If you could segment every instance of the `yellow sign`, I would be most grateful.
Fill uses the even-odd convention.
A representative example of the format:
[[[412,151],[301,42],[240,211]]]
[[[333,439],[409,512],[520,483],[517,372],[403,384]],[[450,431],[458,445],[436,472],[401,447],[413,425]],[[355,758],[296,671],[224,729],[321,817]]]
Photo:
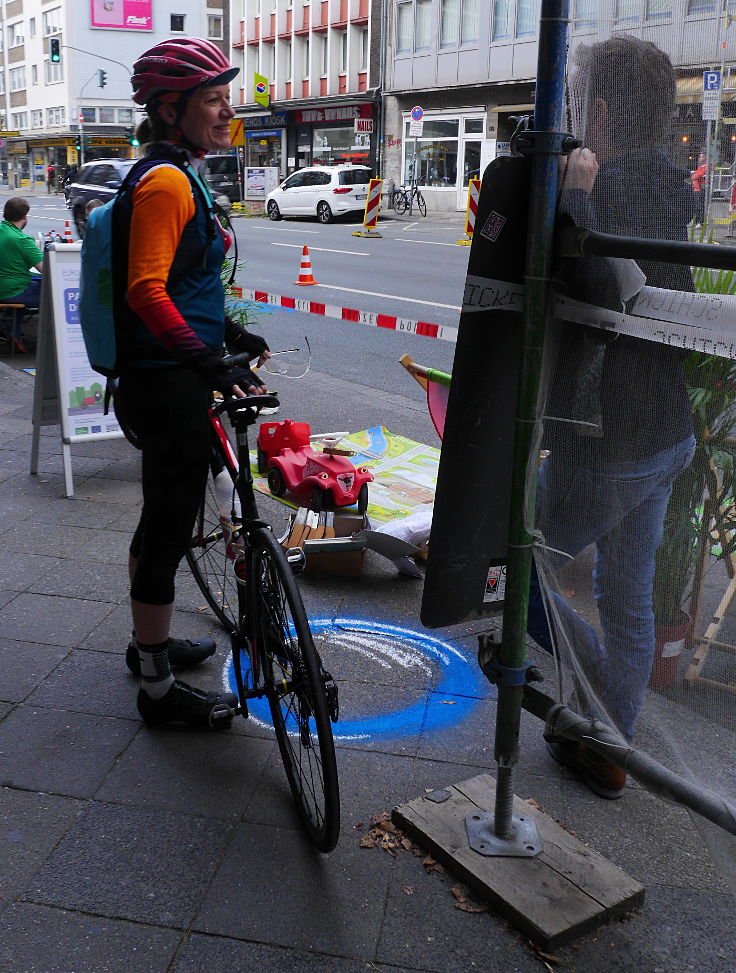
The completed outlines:
[[[263,107],[268,108],[270,104],[269,87],[269,82],[267,78],[255,72],[254,75],[254,101]]]
[[[240,147],[244,146],[244,123],[242,118],[233,118],[230,123],[230,141],[232,146]]]
[[[12,131],[0,131],[0,138],[8,138],[17,137],[20,135],[20,131],[14,130]]]

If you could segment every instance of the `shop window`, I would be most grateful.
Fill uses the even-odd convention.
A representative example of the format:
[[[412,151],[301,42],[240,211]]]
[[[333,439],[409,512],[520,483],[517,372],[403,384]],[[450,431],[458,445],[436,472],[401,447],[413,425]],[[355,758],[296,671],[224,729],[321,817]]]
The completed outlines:
[[[423,130],[423,138],[457,138],[459,133],[459,118],[445,120],[435,119],[427,119],[425,115]],[[405,141],[409,139],[409,120],[406,121]]]
[[[250,133],[247,133],[246,144],[246,165],[252,167],[275,167],[282,171],[282,139],[280,129]]]
[[[98,109],[99,117],[99,122],[102,124],[115,124],[115,109],[111,107],[101,107]]]
[[[485,124],[484,120],[481,118],[466,118],[464,124],[464,132],[467,134],[481,134],[484,132]]]
[[[313,157],[314,164],[335,164],[368,161],[370,154],[370,136],[365,133],[355,133],[353,125],[319,128],[315,128],[312,139]]]

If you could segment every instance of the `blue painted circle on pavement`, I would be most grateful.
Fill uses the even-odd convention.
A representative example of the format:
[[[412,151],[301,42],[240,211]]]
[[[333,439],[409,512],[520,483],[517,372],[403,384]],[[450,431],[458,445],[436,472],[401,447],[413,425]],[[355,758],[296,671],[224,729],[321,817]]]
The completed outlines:
[[[344,651],[349,652],[351,640],[363,657],[373,651],[378,664],[384,667],[432,669],[430,687],[421,699],[405,708],[390,712],[345,719],[344,710],[337,724],[332,725],[335,740],[372,740],[407,736],[418,731],[435,732],[447,729],[465,721],[483,698],[495,698],[496,691],[483,677],[474,658],[470,659],[457,647],[448,642],[417,631],[370,620],[338,618],[334,619],[310,619],[310,626],[316,638],[344,635]],[[249,700],[249,710],[252,717],[267,725],[272,722],[267,699]],[[232,691],[238,692],[231,660],[227,670],[227,681]],[[333,673],[339,685],[339,673],[332,668]]]

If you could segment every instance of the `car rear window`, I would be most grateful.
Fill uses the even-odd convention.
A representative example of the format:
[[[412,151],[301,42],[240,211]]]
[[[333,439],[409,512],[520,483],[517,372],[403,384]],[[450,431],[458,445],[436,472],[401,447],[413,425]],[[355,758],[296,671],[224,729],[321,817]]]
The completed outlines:
[[[354,185],[367,183],[371,177],[371,170],[367,168],[361,168],[357,169],[345,170],[339,172],[339,185]]]
[[[212,157],[205,159],[208,171],[212,175],[236,174],[237,170],[237,159],[233,156],[224,156],[220,157]]]

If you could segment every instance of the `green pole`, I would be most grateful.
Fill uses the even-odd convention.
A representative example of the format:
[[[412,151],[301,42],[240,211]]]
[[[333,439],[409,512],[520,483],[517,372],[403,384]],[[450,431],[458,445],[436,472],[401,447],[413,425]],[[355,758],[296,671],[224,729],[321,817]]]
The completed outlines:
[[[494,755],[498,766],[494,827],[496,836],[503,839],[512,836],[513,768],[518,759],[520,718],[524,684],[518,673],[525,665],[526,630],[532,560],[533,537],[526,524],[533,522],[536,487],[536,457],[532,455],[536,435],[545,325],[550,303],[550,276],[560,154],[562,150],[561,128],[569,5],[569,0],[543,0],[540,21],[538,62],[533,131],[519,136],[517,146],[530,152],[532,157],[520,379],[517,403],[506,584],[501,645],[497,658],[500,675]]]

